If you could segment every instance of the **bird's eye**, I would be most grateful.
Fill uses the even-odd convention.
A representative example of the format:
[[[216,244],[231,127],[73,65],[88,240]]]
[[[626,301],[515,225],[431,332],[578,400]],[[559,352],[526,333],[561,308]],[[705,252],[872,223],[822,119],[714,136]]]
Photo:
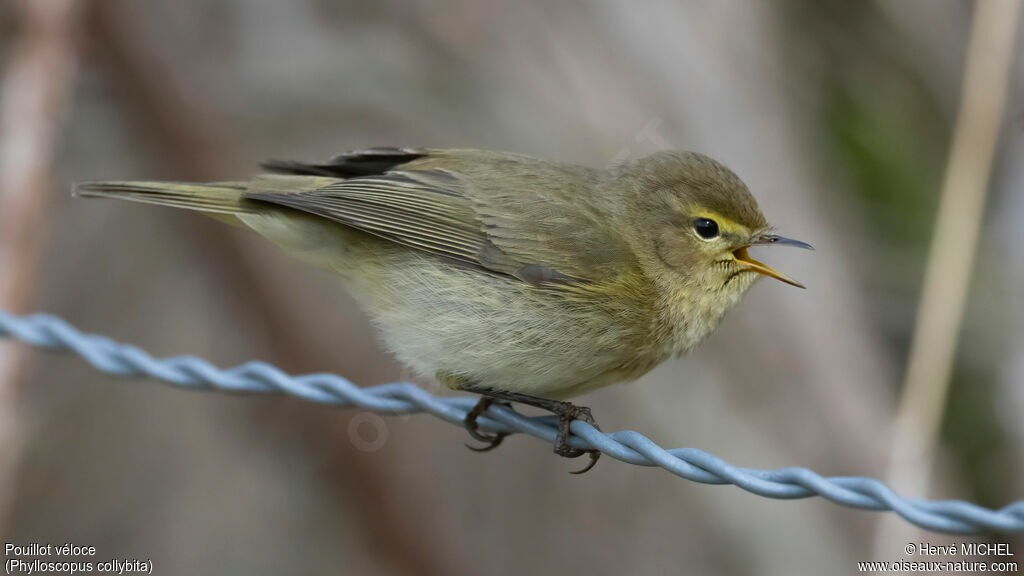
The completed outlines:
[[[718,225],[714,220],[706,218],[699,218],[694,221],[693,225],[696,232],[702,239],[711,239],[717,237],[719,234],[719,229]]]

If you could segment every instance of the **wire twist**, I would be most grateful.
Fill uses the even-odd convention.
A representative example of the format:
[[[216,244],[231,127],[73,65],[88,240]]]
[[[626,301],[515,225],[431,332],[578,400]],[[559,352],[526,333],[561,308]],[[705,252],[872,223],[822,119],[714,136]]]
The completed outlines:
[[[195,356],[186,356],[158,359],[135,346],[119,343],[103,336],[83,334],[59,318],[43,314],[19,317],[0,310],[0,337],[8,337],[48,350],[73,352],[102,372],[126,376],[154,378],[183,388],[235,392],[283,392],[314,402],[343,406],[356,406],[373,411],[391,414],[427,413],[458,426],[477,400],[469,397],[438,398],[411,383],[394,383],[362,388],[337,375],[324,373],[291,376],[266,363],[255,361],[222,370]],[[581,421],[572,422],[570,445],[583,449],[595,448],[611,457],[635,465],[660,467],[681,478],[705,484],[731,484],[763,497],[782,499],[797,499],[818,495],[840,505],[878,511],[890,510],[919,527],[936,531],[955,533],[1024,531],[1024,500],[994,511],[965,501],[931,501],[901,497],[878,480],[860,477],[824,477],[802,466],[765,470],[736,467],[717,457],[692,447],[666,450],[636,431],[602,432]],[[557,433],[554,420],[549,416],[529,417],[495,404],[479,422],[482,428],[495,432],[521,432],[553,443]]]

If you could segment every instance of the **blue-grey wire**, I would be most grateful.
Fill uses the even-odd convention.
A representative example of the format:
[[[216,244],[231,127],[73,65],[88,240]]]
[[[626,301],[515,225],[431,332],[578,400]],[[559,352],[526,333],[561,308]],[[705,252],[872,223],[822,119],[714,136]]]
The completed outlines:
[[[32,345],[57,351],[72,350],[101,372],[130,376],[147,376],[186,388],[254,392],[285,392],[311,401],[342,406],[354,406],[389,414],[428,413],[458,426],[478,399],[469,397],[444,398],[435,396],[410,383],[396,383],[360,388],[340,376],[325,373],[291,376],[264,362],[249,362],[230,369],[219,369],[204,360],[189,355],[158,360],[139,348],[100,336],[81,333],[57,317],[42,314],[20,317],[0,311],[0,337],[11,337]],[[604,433],[581,421],[572,424],[571,446],[584,449],[595,448],[617,460],[644,466],[658,466],[682,478],[706,484],[733,484],[749,492],[769,498],[794,499],[818,495],[842,505],[873,510],[891,510],[917,526],[935,531],[962,533],[985,531],[1024,531],[1024,500],[995,511],[962,501],[930,501],[900,497],[878,480],[859,477],[823,477],[808,469],[795,467],[767,470],[739,468],[700,450],[688,448],[665,450],[640,433],[629,431]],[[528,417],[495,404],[479,424],[489,431],[522,432],[553,443],[557,432],[552,417]]]

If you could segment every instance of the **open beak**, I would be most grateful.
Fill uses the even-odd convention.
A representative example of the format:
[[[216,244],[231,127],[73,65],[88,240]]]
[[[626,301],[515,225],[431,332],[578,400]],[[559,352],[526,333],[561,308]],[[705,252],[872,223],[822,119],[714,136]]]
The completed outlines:
[[[779,280],[783,282],[799,288],[806,288],[801,283],[751,257],[747,250],[749,246],[767,245],[790,246],[806,249],[813,250],[812,246],[804,242],[775,235],[768,234],[759,236],[748,245],[735,250],[733,254],[736,260],[745,264],[750,269],[756,272]]]

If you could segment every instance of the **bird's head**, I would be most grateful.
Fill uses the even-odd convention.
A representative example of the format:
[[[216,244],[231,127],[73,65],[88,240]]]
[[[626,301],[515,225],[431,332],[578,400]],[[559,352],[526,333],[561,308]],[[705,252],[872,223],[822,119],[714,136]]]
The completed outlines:
[[[645,266],[666,284],[692,301],[699,300],[711,308],[724,310],[733,304],[759,277],[768,276],[797,287],[803,285],[777,270],[751,257],[748,251],[753,246],[792,246],[811,249],[809,244],[777,235],[768,224],[748,188],[732,171],[711,158],[693,152],[660,152],[624,166],[621,173],[630,183],[635,209],[630,210],[634,225],[645,236],[635,248],[639,254],[647,256]]]

